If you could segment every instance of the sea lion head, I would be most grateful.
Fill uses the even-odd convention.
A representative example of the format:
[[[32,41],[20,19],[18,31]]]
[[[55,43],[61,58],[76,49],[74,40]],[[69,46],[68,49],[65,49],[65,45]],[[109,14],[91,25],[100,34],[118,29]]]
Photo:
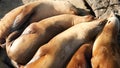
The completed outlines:
[[[107,21],[106,19],[97,19],[90,24],[95,24],[96,26],[96,28],[92,29],[97,33],[98,33],[102,30],[105,25]],[[92,27],[93,25],[90,26]]]
[[[95,39],[95,38],[99,32],[101,32],[105,25],[107,21],[106,19],[101,19],[101,18],[99,19],[99,18],[96,18],[96,19],[90,22],[87,22],[89,25],[87,25],[87,27],[84,27],[89,29],[87,32],[89,35],[86,36],[87,37],[87,40],[91,40],[92,39],[92,40]],[[92,35],[90,36],[90,35]],[[88,27],[89,26],[89,27]],[[94,36],[94,37],[93,37]]]
[[[104,30],[108,32],[112,32],[113,36],[114,35],[118,34],[120,28],[119,25],[120,25],[119,22],[120,24],[119,20],[113,12],[112,12],[108,18],[107,20],[108,20],[105,26],[105,29]]]

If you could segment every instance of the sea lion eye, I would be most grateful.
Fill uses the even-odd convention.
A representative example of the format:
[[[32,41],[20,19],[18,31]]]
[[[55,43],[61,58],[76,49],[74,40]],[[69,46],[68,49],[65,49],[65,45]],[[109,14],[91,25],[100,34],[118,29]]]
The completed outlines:
[[[106,24],[108,20],[105,20],[101,22],[100,21],[99,26],[101,26]]]
[[[101,22],[100,21],[99,26],[102,25],[103,22]]]
[[[108,21],[109,24],[111,21]]]

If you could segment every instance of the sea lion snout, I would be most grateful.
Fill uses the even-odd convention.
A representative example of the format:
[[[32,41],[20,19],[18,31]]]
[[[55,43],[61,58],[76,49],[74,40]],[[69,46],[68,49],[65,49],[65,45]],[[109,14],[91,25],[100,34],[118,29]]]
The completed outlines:
[[[117,22],[120,23],[118,19],[114,13],[112,11],[111,13],[108,19],[107,18],[108,22],[109,23],[113,23]]]
[[[100,23],[97,24],[97,30],[95,29],[97,33],[102,30],[105,25],[107,22],[107,20],[105,19],[99,19],[96,21]]]
[[[116,16],[108,18],[108,23],[112,23],[117,22],[119,23],[119,21],[117,17]]]
[[[86,16],[85,20],[90,21],[97,19],[92,15],[86,15],[85,18]]]
[[[107,26],[114,27],[114,30],[117,30],[117,33],[120,29],[120,23],[119,25],[120,22],[114,13],[111,13],[111,14],[108,19],[106,27]]]

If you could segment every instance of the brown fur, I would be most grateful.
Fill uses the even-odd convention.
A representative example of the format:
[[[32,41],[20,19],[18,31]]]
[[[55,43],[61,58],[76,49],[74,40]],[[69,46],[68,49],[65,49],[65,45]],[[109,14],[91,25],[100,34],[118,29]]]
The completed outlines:
[[[15,9],[14,9],[5,15],[0,21],[0,44],[6,43],[5,42],[5,38],[9,35],[11,26],[12,26],[14,19],[15,21],[16,16],[22,12],[23,6],[19,7]]]
[[[99,34],[94,43],[93,48],[93,57],[91,61],[92,61],[92,68],[120,68],[120,48],[117,42],[117,37],[119,29],[119,27],[118,27],[120,22],[119,21],[115,15],[113,14],[110,15],[112,16],[108,18],[108,21],[105,26],[101,33]]]
[[[88,41],[94,37],[95,37],[98,32],[102,29],[105,23],[105,22],[102,21],[104,20],[95,20],[95,21],[83,23],[78,24],[70,28],[59,34],[52,39],[46,44],[40,47],[39,49],[33,58],[25,67],[28,68],[37,68],[35,67],[42,68],[64,68],[68,62],[70,58],[74,53],[81,45],[82,44]],[[98,24],[102,23],[101,24],[101,25]],[[90,37],[87,36],[92,36]]]
[[[90,62],[92,55],[92,49],[93,45],[92,42],[90,43],[86,43],[82,45],[81,46],[72,57],[66,68],[91,68],[91,60]]]
[[[68,2],[66,1],[50,1],[46,0],[48,1],[39,1],[30,3],[26,5],[25,6],[25,7],[21,13],[17,16],[14,22],[13,27],[14,29],[12,30],[19,29],[20,25],[23,25],[27,20],[27,23],[37,22],[45,18],[46,18],[57,15],[64,14],[79,14],[78,9]],[[28,12],[26,12],[27,10]],[[59,6],[60,5],[62,6]],[[28,10],[29,8],[29,11]]]
[[[79,13],[77,9],[78,8],[76,8],[71,4],[65,1],[37,1],[39,2],[35,2],[24,5],[17,8],[13,10],[8,13],[1,19],[0,24],[0,42],[1,44],[5,42],[6,37],[12,32],[19,29],[24,28],[26,28],[24,27],[30,24],[28,23],[39,21],[45,18],[46,18],[57,15],[62,14],[66,14],[64,13],[71,14],[77,14]]]
[[[67,14],[63,14],[63,15],[56,16],[49,18],[43,20],[37,23],[33,23],[26,28],[23,32],[21,36],[17,38],[14,42],[11,43],[16,35],[13,35],[16,33],[13,33],[8,37],[6,45],[7,51],[8,54],[10,58],[21,64],[26,64],[33,56],[37,50],[40,46],[46,43],[52,38],[59,33],[76,24],[87,21],[90,21],[94,19],[94,17],[89,15],[87,16],[79,16]]]

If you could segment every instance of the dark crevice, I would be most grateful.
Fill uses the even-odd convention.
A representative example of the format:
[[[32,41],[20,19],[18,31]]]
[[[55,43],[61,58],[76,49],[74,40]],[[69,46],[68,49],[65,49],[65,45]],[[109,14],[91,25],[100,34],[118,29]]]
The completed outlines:
[[[3,38],[1,39],[0,40],[0,44],[3,44],[7,41]]]
[[[116,15],[120,22],[120,15],[117,15],[116,13]]]
[[[23,30],[19,30],[12,32],[9,36],[8,35],[7,42],[11,42],[20,36]]]
[[[83,0],[85,4],[86,7],[88,7],[86,8],[90,10],[90,14],[94,16],[96,16],[93,10],[89,4],[88,4],[86,0]]]
[[[110,6],[119,5],[120,5],[120,2],[116,3],[110,4]]]
[[[105,8],[101,8],[101,9],[105,9],[105,11],[103,13],[105,14],[108,10],[108,9],[110,6],[110,0],[108,0],[108,4]],[[99,15],[100,18],[103,14],[100,14],[102,15]],[[100,10],[100,9],[99,8],[99,10]]]
[[[94,11],[102,9],[106,9],[108,8],[104,6],[102,7],[101,7],[94,9]]]
[[[14,68],[14,67],[11,62],[11,60],[8,56],[6,52],[6,49],[5,49],[1,47],[0,48],[0,61],[4,63],[6,65],[10,67],[8,68]]]

